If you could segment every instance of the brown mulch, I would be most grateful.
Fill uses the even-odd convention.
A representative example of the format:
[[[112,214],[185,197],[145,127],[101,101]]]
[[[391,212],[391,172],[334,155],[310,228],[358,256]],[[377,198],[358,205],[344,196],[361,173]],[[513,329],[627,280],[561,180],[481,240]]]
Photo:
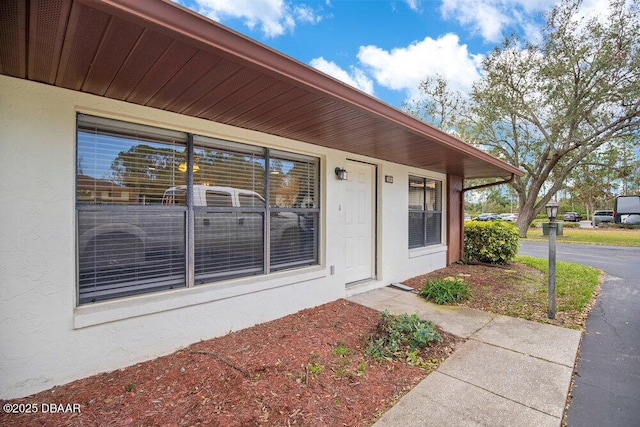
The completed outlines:
[[[521,299],[525,289],[519,289],[526,277],[526,282],[534,291],[536,283],[543,283],[545,279],[541,271],[523,264],[494,265],[480,264],[451,264],[449,267],[411,278],[403,283],[419,291],[428,279],[441,279],[449,277],[459,278],[465,281],[471,288],[473,297],[469,300],[464,301],[459,304],[473,308],[491,311],[496,308],[500,308],[514,299]],[[542,311],[546,314],[546,306]]]
[[[345,300],[340,300],[214,339],[200,342],[169,355],[122,369],[89,377],[24,398],[0,402],[18,407],[25,404],[39,412],[27,414],[0,413],[0,426],[242,426],[257,425],[280,426],[296,425],[315,426],[367,426],[438,366],[463,340],[442,332],[444,341],[424,350],[420,355],[429,367],[425,368],[413,366],[401,360],[385,360],[379,363],[363,355],[367,337],[376,329],[381,315],[376,311]],[[80,411],[73,411],[73,404],[79,405]],[[52,407],[59,410],[53,414]]]

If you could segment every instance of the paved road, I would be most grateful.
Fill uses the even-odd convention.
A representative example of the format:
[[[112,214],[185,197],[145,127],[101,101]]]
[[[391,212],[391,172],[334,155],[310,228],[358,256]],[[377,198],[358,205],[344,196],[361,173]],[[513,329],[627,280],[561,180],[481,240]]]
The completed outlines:
[[[583,339],[574,380],[573,396],[566,418],[567,427],[598,426],[640,426],[640,248],[568,244],[557,244],[557,259],[591,265],[607,272],[598,300],[586,322],[586,333]],[[548,243],[522,241],[519,254],[548,258]]]

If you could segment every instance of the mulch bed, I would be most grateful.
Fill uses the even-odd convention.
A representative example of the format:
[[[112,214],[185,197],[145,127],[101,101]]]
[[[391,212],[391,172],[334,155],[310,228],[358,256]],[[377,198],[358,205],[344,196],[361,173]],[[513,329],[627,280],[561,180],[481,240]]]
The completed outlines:
[[[401,360],[374,361],[363,354],[367,337],[375,330],[380,318],[377,311],[343,300],[330,303],[218,338],[200,342],[169,355],[122,369],[89,377],[24,398],[0,402],[17,405],[27,404],[40,411],[28,414],[0,413],[0,425],[5,426],[242,426],[258,425],[353,426],[368,426],[403,395],[428,375],[429,370],[413,366]],[[463,340],[443,332],[444,341],[426,349],[420,354],[434,370]],[[81,411],[51,412],[52,403],[58,409],[72,409],[75,403]]]

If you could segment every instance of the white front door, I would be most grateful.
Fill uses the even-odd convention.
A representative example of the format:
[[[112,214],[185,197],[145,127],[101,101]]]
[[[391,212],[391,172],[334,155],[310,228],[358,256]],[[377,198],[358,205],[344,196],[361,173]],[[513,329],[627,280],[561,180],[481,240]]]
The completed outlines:
[[[346,245],[345,250],[346,280],[347,284],[372,278],[375,274],[375,205],[374,190],[375,166],[356,162],[349,162],[346,167],[348,178],[346,182],[345,235]]]

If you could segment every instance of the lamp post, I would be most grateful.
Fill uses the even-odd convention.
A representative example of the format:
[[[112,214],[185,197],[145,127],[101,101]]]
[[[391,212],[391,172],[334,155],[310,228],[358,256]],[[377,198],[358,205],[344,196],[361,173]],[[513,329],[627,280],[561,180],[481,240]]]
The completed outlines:
[[[555,283],[556,251],[556,235],[557,225],[555,221],[558,209],[558,204],[551,200],[546,206],[546,213],[549,219],[549,266],[548,289],[548,302],[549,300],[548,315],[548,319],[555,319],[556,309],[556,288]]]

